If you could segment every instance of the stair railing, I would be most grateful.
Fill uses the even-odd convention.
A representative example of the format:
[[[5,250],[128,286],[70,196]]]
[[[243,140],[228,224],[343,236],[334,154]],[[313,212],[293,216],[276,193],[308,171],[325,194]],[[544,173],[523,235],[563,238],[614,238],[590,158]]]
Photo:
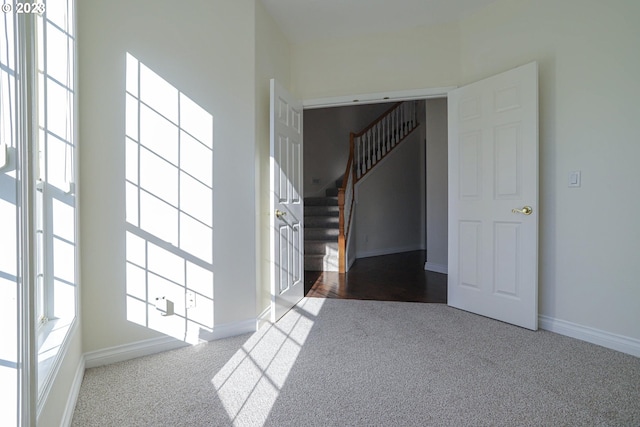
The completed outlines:
[[[355,163],[356,182],[361,179],[398,144],[418,126],[416,104],[415,102],[398,102],[374,121],[362,131],[354,135],[355,151],[356,156]]]
[[[347,239],[349,234],[352,218],[354,199],[355,172],[353,167],[354,163],[354,158],[353,154],[354,148],[354,134],[350,133],[350,154],[342,184],[338,191],[339,221],[338,250],[339,270],[340,274],[346,272],[346,253]]]
[[[348,238],[353,218],[355,185],[360,180],[370,171],[402,141],[419,126],[417,118],[416,102],[398,102],[380,116],[359,133],[350,133],[350,153],[341,187],[338,190],[339,222],[338,254],[339,262],[339,273],[345,273],[347,268],[347,250]]]

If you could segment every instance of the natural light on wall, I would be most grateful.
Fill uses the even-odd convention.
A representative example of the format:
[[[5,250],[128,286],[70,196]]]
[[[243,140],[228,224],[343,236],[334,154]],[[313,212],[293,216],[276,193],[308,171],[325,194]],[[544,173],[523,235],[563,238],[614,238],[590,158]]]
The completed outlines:
[[[126,60],[126,215],[127,224],[126,247],[126,268],[127,320],[191,343],[213,339],[213,118],[210,114],[133,56],[127,53]]]

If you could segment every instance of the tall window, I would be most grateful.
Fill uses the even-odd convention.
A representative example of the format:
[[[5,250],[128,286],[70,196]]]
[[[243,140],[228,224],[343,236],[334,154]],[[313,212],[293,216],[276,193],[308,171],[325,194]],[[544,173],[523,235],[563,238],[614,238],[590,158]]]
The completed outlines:
[[[16,129],[16,77],[14,31],[14,15],[2,13],[0,17],[0,397],[0,412],[1,416],[0,423],[12,426],[17,424],[18,416],[18,397],[16,393],[18,386],[18,303],[17,210],[16,151],[17,144],[15,135]]]
[[[66,331],[76,315],[76,205],[74,153],[76,145],[74,111],[75,92],[74,75],[75,38],[73,0],[49,0],[44,3],[45,13],[36,17],[37,84],[38,122],[38,135],[34,152],[38,154],[35,171],[35,199],[36,303],[35,320],[38,331],[38,382],[40,395],[44,393]]]
[[[75,43],[74,0],[37,0],[29,2],[4,1],[0,21],[0,322],[0,409],[3,425],[33,425],[57,372],[62,356],[66,350],[66,339],[77,315],[77,287],[76,256],[77,252],[75,172]]]

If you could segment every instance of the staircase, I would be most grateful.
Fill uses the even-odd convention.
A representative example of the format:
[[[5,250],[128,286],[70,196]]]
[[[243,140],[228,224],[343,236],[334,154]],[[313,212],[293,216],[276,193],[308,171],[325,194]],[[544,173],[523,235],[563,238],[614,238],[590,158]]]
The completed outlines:
[[[306,271],[338,271],[339,262],[338,251],[339,222],[338,187],[342,185],[342,178],[336,180],[334,188],[325,189],[326,197],[310,197],[304,199],[305,249],[305,257],[304,266]]]
[[[415,102],[398,102],[359,133],[350,133],[349,157],[344,175],[335,182],[335,188],[326,189],[326,197],[312,197],[304,199],[305,225],[305,270],[314,271],[336,271],[344,274],[348,269],[347,260],[348,238],[353,220],[355,208],[355,185],[418,127]]]

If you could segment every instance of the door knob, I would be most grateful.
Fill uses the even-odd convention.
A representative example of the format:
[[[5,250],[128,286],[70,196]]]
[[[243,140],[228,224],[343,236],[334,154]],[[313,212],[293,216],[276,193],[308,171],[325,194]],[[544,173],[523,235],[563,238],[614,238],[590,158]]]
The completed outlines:
[[[287,214],[286,213],[286,212],[281,211],[278,209],[276,209],[275,212],[276,217],[280,219]]]
[[[530,214],[534,211],[533,210],[530,206],[525,206],[521,209],[512,209],[512,213],[521,213],[525,215],[532,215]]]

